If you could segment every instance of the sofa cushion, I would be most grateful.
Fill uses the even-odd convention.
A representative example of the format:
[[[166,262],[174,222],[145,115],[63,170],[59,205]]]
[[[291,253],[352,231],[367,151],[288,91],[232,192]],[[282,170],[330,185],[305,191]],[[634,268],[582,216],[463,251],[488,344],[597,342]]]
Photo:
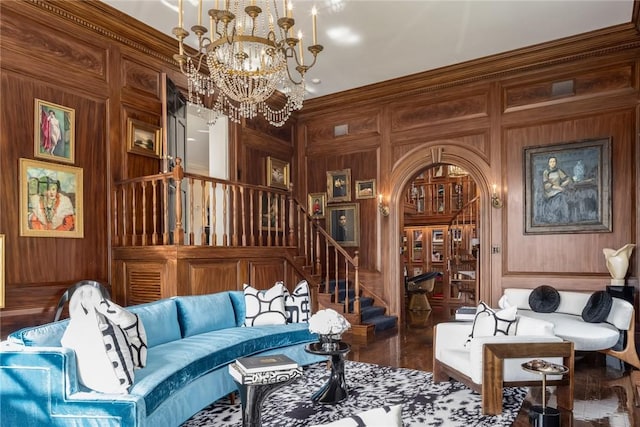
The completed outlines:
[[[518,314],[517,318],[516,331],[516,336],[554,336],[554,323],[541,319],[536,319]]]
[[[235,314],[232,303],[227,292],[222,292],[207,295],[187,296],[175,297],[179,316],[178,318],[183,337],[187,337],[203,333],[232,327],[236,326]]]
[[[608,316],[612,306],[612,296],[605,291],[597,291],[592,294],[589,299],[582,312],[582,318],[585,322],[596,323],[604,322]]]
[[[284,301],[284,286],[280,283],[276,283],[272,288],[265,290],[259,290],[247,284],[244,284],[244,291],[246,312],[244,326],[270,325],[285,324],[286,320]]]
[[[474,338],[478,337],[502,335],[515,335],[516,331],[516,321],[517,307],[509,307],[499,311],[495,311],[481,300],[476,311],[471,333],[467,343]]]
[[[539,313],[532,311],[519,310],[521,316],[548,321],[554,324],[554,334],[566,340],[574,342],[576,351],[593,351],[607,349],[615,346],[618,341],[620,332],[615,326],[605,322],[599,323],[588,323],[582,320],[580,316],[558,312],[552,313]]]
[[[152,302],[128,307],[127,310],[138,315],[142,323],[145,327],[148,348],[154,347],[161,344],[181,339],[181,332],[178,320],[176,302],[172,299],[168,298]]]
[[[309,287],[307,280],[301,280],[291,294],[285,287],[284,290],[284,298],[285,310],[287,317],[287,322],[291,323],[308,322],[311,314],[311,307]]]
[[[560,295],[556,289],[547,285],[543,285],[534,289],[529,296],[529,305],[533,311],[544,313],[550,313],[555,311],[560,304]]]
[[[69,319],[65,319],[60,321],[46,324],[34,327],[26,327],[11,333],[8,337],[8,341],[28,346],[57,347],[62,347],[61,339],[69,323]]]
[[[244,324],[246,313],[246,308],[244,295],[243,291],[228,291],[229,296],[233,306],[235,314],[236,326],[243,326]]]

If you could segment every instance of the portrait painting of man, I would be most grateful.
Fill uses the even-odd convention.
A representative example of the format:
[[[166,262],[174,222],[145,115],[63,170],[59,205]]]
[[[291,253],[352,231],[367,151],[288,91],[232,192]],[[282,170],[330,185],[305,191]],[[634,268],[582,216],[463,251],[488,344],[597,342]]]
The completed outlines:
[[[328,230],[332,238],[343,246],[359,246],[359,204],[344,204],[342,205],[331,206],[327,208],[328,224]]]

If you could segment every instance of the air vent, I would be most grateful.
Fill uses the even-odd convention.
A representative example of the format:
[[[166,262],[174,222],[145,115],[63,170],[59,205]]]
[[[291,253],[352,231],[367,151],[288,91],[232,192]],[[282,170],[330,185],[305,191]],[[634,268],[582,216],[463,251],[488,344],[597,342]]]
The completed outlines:
[[[161,273],[158,271],[138,271],[129,271],[127,293],[127,305],[134,305],[154,301],[161,298]]]
[[[334,128],[334,137],[345,136],[343,135],[348,135],[348,124],[344,124],[340,125],[336,125]]]
[[[574,89],[574,80],[567,80],[565,81],[556,82],[552,83],[552,91],[551,95],[554,97],[565,96],[570,96],[575,94]]]

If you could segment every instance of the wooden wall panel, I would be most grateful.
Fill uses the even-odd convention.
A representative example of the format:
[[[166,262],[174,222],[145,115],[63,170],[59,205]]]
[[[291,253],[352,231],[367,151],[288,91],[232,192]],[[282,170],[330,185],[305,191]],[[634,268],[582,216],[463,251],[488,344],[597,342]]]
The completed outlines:
[[[122,67],[122,81],[123,90],[128,89],[140,92],[151,96],[157,100],[161,100],[161,76],[157,71],[150,69],[148,64],[142,64],[127,57],[124,57]]]
[[[239,271],[241,267],[241,263],[236,260],[207,260],[195,261],[189,261],[186,267],[188,270],[190,289],[190,294],[195,295],[201,295],[234,289],[241,290],[242,284],[238,283]]]
[[[629,62],[607,69],[598,69],[591,71],[586,70],[581,73],[573,72],[569,74],[549,76],[537,81],[525,82],[510,86],[504,88],[505,112],[513,111],[517,109],[539,107],[557,100],[567,101],[571,99],[604,96],[609,94],[634,91],[633,78],[636,73],[634,64]],[[562,82],[570,82],[571,91],[567,93],[562,92],[558,93],[553,93],[553,85]]]
[[[623,112],[604,113],[574,119],[533,125],[505,130],[504,145],[506,156],[505,180],[508,190],[506,196],[505,250],[502,255],[505,260],[505,274],[591,276],[599,277],[602,283],[608,282],[608,275],[601,248],[610,247],[616,248],[627,242],[635,232],[634,217],[636,208],[629,190],[637,185],[634,176],[634,156],[629,155],[634,151],[635,138],[633,132],[634,110]],[[612,217],[613,231],[609,233],[559,234],[524,235],[524,196],[523,149],[530,146],[545,145],[608,136],[612,137]]]
[[[453,122],[488,116],[488,92],[475,94],[473,93],[466,94],[462,97],[455,99],[444,100],[435,102],[430,99],[423,99],[418,102],[397,102],[390,104],[390,113],[391,126],[390,131],[395,132],[399,130],[404,130],[436,124],[440,124]]]
[[[249,278],[249,282],[247,283],[258,289],[268,289],[272,287],[276,281],[283,281],[285,278],[285,270],[286,264],[282,259],[274,257],[275,258],[265,258],[259,259],[249,260],[248,264]]]

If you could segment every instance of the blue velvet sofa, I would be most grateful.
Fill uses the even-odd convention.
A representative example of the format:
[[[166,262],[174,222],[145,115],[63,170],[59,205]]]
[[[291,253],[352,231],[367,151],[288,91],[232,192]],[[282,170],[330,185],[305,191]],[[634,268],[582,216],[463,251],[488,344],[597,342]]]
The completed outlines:
[[[318,339],[317,335],[308,332],[308,323],[244,327],[245,308],[243,292],[229,291],[209,295],[176,297],[126,308],[138,314],[146,330],[148,345],[147,366],[135,371],[135,380],[128,394],[104,394],[86,389],[78,380],[75,352],[59,344],[69,320],[22,329],[11,334],[0,350],[0,426],[110,426],[139,427],[178,426],[204,407],[237,389],[226,367],[238,357],[257,354],[285,354],[305,366],[325,359],[306,353],[303,346]]]

